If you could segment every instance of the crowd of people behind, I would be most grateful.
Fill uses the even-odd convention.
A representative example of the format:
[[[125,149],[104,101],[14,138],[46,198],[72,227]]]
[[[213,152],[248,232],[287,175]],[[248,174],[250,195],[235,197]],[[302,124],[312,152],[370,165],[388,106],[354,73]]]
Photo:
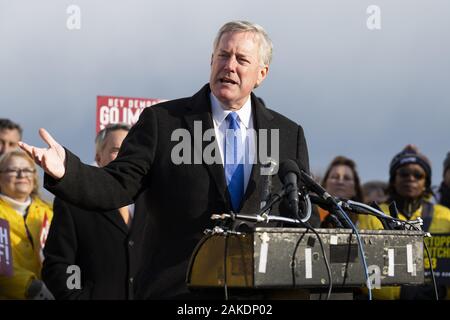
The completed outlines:
[[[127,236],[127,229],[134,225],[134,206],[125,207],[103,216],[78,209],[56,198],[54,206],[40,198],[37,169],[32,159],[17,147],[22,137],[22,127],[8,119],[0,119],[0,218],[9,222],[13,267],[13,276],[0,275],[0,299],[132,299],[133,294],[129,279],[138,272],[139,256],[132,266],[129,260],[131,250],[129,246],[132,241]],[[450,232],[450,151],[443,162],[443,178],[440,186],[432,187],[432,167],[428,158],[413,145],[408,145],[395,156],[390,163],[389,181],[369,181],[363,184],[358,173],[356,163],[351,159],[340,155],[333,159],[326,170],[320,183],[332,196],[379,206],[385,213],[390,214],[389,206],[394,200],[398,210],[396,219],[413,220],[419,217],[424,219],[424,230],[436,234]],[[114,159],[129,129],[126,125],[111,125],[98,133],[96,140],[96,162],[100,167]],[[380,290],[374,290],[375,299],[432,299],[433,295],[430,285],[415,287],[384,287]],[[352,220],[360,229],[383,229],[381,222],[374,216],[349,214]],[[67,286],[69,275],[66,271],[69,265],[80,265],[88,272],[71,288]],[[324,208],[315,207],[316,227],[333,227],[332,215]],[[108,248],[92,245],[97,234],[103,232],[110,240]],[[145,219],[137,223],[141,226],[138,242],[145,242]],[[447,296],[446,286],[439,286],[439,294],[442,299]],[[145,255],[144,244],[140,243],[137,255]],[[89,224],[92,230],[82,229]],[[114,223],[108,227],[107,219]],[[122,236],[115,228],[122,229]],[[54,215],[55,223],[51,224]]]

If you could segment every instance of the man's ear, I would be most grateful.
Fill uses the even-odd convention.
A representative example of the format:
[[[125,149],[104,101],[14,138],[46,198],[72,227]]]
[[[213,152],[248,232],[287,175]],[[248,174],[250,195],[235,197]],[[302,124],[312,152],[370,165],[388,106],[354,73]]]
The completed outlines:
[[[97,153],[96,152],[95,159],[95,160],[98,166],[100,166],[100,162],[101,158],[99,154]]]
[[[258,78],[256,82],[255,87],[256,89],[263,81],[266,77],[268,73],[269,69],[269,66],[267,65],[266,64],[263,68],[262,66],[260,71],[259,69]]]

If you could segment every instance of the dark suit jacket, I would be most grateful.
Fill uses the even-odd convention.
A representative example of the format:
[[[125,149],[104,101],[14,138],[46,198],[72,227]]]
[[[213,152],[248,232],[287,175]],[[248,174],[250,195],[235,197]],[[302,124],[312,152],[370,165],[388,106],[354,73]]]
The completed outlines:
[[[42,271],[43,280],[56,299],[133,299],[134,293],[133,279],[136,275],[141,265],[145,241],[147,217],[141,206],[136,205],[134,215],[130,229],[125,224],[118,210],[103,212],[97,212],[87,211],[74,206],[56,197],[54,203],[54,216],[44,250],[45,258]],[[68,288],[67,281],[75,272],[66,272],[71,264],[80,267],[81,289]]]
[[[194,121],[200,121],[203,131],[213,127],[209,94],[211,89],[206,84],[198,93],[191,97],[171,101],[159,104],[145,110],[124,141],[117,159],[102,169],[95,168],[82,164],[77,157],[68,151],[66,161],[67,168],[65,176],[57,182],[46,174],[45,179],[45,187],[57,196],[80,206],[96,210],[108,210],[131,203],[142,187],[148,188],[147,207],[150,215],[149,234],[150,247],[146,255],[146,266],[142,270],[137,285],[140,298],[169,298],[188,292],[185,282],[186,273],[190,256],[205,229],[213,226],[209,216],[214,213],[230,212],[231,207],[222,164],[174,164],[171,159],[172,148],[180,142],[171,140],[172,132],[177,129],[184,128],[194,135]],[[288,159],[295,159],[300,167],[309,170],[308,153],[302,128],[291,120],[263,106],[252,93],[252,109],[255,129],[278,129],[280,138],[279,153],[279,162]],[[260,205],[260,164],[255,164],[240,208],[242,213],[256,214]],[[200,146],[193,145],[193,152],[201,152],[210,142],[206,141]],[[273,184],[276,190],[281,189],[282,183],[275,177]]]

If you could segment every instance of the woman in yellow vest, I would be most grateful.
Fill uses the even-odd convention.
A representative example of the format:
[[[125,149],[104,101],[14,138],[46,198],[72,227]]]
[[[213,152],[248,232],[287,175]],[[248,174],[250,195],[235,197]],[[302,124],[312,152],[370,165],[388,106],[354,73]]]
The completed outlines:
[[[389,198],[387,202],[380,205],[381,209],[387,214],[389,214],[389,204],[395,200],[398,211],[398,215],[396,218],[404,220],[414,220],[421,216],[424,221],[423,229],[433,234],[440,233],[450,233],[450,210],[440,205],[435,205],[430,202],[432,192],[431,189],[431,167],[430,162],[427,157],[420,153],[415,145],[407,145],[402,151],[393,158],[390,165],[390,176],[388,190]],[[384,287],[380,289],[374,289],[372,292],[375,299],[387,299],[391,300],[400,299],[435,299],[433,288],[431,285],[418,286]],[[359,223],[360,229],[383,229],[382,223],[375,216],[359,216]],[[445,298],[447,289],[443,286],[439,286],[439,294],[440,298]]]
[[[38,179],[34,163],[23,151],[12,151],[1,155],[0,160],[0,219],[8,221],[10,232],[10,242],[12,253],[12,260],[13,272],[12,276],[0,275],[0,299],[51,299],[51,295],[41,280],[42,250],[53,214],[51,207],[39,198],[38,191]]]

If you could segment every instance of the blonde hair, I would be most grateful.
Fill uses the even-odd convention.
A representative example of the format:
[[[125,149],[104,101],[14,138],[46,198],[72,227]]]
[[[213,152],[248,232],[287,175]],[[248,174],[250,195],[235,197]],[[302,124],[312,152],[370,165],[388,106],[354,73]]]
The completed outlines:
[[[40,197],[39,190],[39,182],[38,175],[36,170],[36,166],[33,160],[24,152],[20,150],[15,150],[8,152],[0,156],[0,171],[6,170],[6,166],[9,161],[12,157],[20,157],[26,160],[27,160],[30,165],[35,171],[33,175],[33,187],[32,191],[30,195],[32,198],[36,197]],[[1,193],[1,189],[0,187],[0,191]]]

